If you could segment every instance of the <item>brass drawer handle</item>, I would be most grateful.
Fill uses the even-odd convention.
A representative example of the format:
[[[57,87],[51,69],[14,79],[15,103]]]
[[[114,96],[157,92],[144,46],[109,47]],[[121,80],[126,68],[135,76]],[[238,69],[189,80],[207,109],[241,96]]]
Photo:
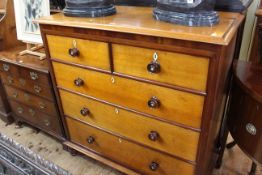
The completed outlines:
[[[7,72],[10,70],[10,66],[7,64],[3,64],[3,70]]]
[[[148,138],[152,141],[157,141],[159,138],[159,133],[155,131],[151,131],[148,136]]]
[[[8,84],[12,84],[14,81],[14,79],[10,76],[8,76],[7,79]]]
[[[249,123],[246,125],[246,129],[248,133],[254,136],[255,136],[257,131],[255,126],[253,124]]]
[[[40,109],[45,109],[46,107],[46,105],[44,103],[40,102],[39,105]]]
[[[79,87],[84,85],[84,81],[82,79],[78,78],[74,80],[75,87],[76,86],[78,86]]]
[[[18,97],[18,93],[16,92],[14,92],[12,96],[14,97],[12,98],[17,98]]]
[[[159,164],[155,162],[151,162],[149,166],[150,170],[155,171],[159,168]]]
[[[35,116],[36,112],[32,109],[29,109],[29,114],[30,112],[31,116]]]
[[[22,114],[24,110],[23,109],[22,107],[18,107],[17,110],[18,113],[21,114]]]
[[[86,116],[90,114],[90,112],[88,108],[85,107],[81,109],[80,112],[82,116]]]
[[[36,85],[34,85],[34,89],[36,93],[40,93],[42,90],[42,88],[40,86]]]
[[[91,136],[90,135],[87,139],[87,141],[89,144],[93,144],[95,142],[95,138]]]
[[[26,82],[26,80],[21,78],[19,78],[19,82],[21,86],[25,86]]]
[[[37,80],[39,78],[37,73],[35,72],[30,72],[30,76],[32,80]]]
[[[153,108],[159,108],[160,106],[160,100],[156,97],[152,97],[148,102],[148,107]]]
[[[153,73],[159,73],[161,69],[161,67],[157,60],[158,60],[158,56],[157,53],[154,53],[153,57],[153,61],[147,65],[147,68],[148,72]]]
[[[44,120],[45,126],[49,127],[51,124],[52,123],[48,120],[46,119]]]

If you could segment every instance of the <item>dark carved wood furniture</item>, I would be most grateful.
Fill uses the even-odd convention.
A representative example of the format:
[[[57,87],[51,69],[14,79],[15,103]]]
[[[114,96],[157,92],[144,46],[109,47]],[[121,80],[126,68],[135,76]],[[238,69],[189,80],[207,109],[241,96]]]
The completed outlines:
[[[65,17],[62,13],[39,19],[42,35],[45,46],[56,94],[66,131],[67,141],[63,143],[72,153],[79,152],[100,161],[128,174],[151,174],[168,175],[175,174],[198,175],[211,174],[217,155],[217,138],[220,126],[221,115],[224,105],[223,96],[227,89],[229,73],[233,58],[237,31],[243,19],[243,15],[236,13],[220,13],[221,21],[217,26],[192,28],[157,21],[152,18],[152,7],[128,7],[118,6],[116,15],[100,18],[81,18]]]
[[[21,124],[22,122],[27,123],[48,133],[54,136],[59,139],[63,139],[63,131],[60,120],[59,113],[56,102],[52,87],[50,76],[47,65],[46,61],[41,61],[36,57],[29,55],[21,56],[20,57],[18,53],[24,49],[23,47],[16,47],[6,51],[0,52],[0,68],[1,76],[8,99],[12,109],[12,114],[18,124]]]
[[[250,174],[255,174],[256,168],[256,163],[262,164],[262,117],[261,119],[262,113],[262,65],[255,63],[248,63],[243,61],[239,61],[234,63],[234,82],[232,90],[231,99],[227,120],[228,128],[235,142],[254,162],[252,166]],[[230,147],[235,144],[231,144],[227,146]]]
[[[262,63],[262,9],[258,9],[256,13],[257,18],[257,22],[254,37],[251,52],[250,57],[250,61],[258,63],[258,62]]]
[[[7,99],[5,91],[3,85],[1,81],[1,78],[0,81],[0,119],[1,119],[7,123],[8,124],[12,123],[13,122],[13,118],[11,114],[11,109]]]

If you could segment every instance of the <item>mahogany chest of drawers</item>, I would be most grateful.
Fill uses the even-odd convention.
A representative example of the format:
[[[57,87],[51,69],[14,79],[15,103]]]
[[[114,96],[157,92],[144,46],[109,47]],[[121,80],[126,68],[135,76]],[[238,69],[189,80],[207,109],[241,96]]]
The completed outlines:
[[[235,13],[220,13],[221,20],[220,24],[211,28],[207,27],[193,28],[174,25],[153,20],[151,7],[117,7],[118,14],[112,16],[99,18],[78,18],[66,17],[60,14],[42,18],[39,21],[53,80],[66,131],[67,141],[63,143],[71,150],[75,150],[100,161],[128,174],[189,175],[209,175],[216,159],[218,146],[216,141],[219,131],[224,103],[224,96],[226,91],[230,68],[233,59],[237,30],[243,19],[242,15]]]
[[[0,77],[0,119],[1,119],[7,123],[8,124],[12,123],[13,122],[13,118],[11,114],[11,109],[7,99],[6,94],[4,90],[4,88]]]
[[[54,136],[59,139],[63,139],[63,131],[55,98],[53,91],[52,85],[48,68],[46,61],[41,61],[36,57],[27,55],[23,56],[19,56],[18,54],[22,49],[21,47],[17,47],[0,53],[0,68],[1,78],[3,82],[5,91],[10,105],[12,110],[12,114],[14,117],[17,124],[25,123],[29,124],[50,134]]]

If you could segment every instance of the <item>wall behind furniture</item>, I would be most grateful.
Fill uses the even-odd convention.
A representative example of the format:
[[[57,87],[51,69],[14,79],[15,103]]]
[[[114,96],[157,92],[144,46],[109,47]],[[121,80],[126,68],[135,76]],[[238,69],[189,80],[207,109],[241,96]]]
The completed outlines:
[[[255,13],[260,3],[260,0],[254,0],[250,7],[249,8],[247,14],[246,20],[243,37],[240,53],[240,54],[239,58],[242,60],[248,60],[249,58],[250,53],[251,49],[254,32],[256,23],[256,18]]]

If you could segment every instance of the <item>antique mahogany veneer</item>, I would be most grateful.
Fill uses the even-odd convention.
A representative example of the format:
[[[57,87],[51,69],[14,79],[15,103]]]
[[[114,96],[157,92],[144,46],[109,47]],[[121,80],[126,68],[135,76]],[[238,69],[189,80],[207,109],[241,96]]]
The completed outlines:
[[[220,24],[213,27],[199,27],[195,28],[176,25],[154,20],[152,16],[152,7],[116,7],[118,13],[112,16],[97,18],[81,18],[65,17],[62,13],[39,19],[42,35],[51,69],[51,73],[63,120],[66,131],[67,141],[63,143],[71,152],[77,151],[111,166],[128,174],[157,174],[162,175],[187,174],[209,175],[217,158],[217,138],[221,122],[221,116],[224,106],[224,97],[228,83],[229,72],[233,58],[237,31],[244,17],[237,13],[220,13]]]
[[[53,91],[52,85],[48,68],[46,60],[40,61],[38,57],[28,55],[18,56],[20,51],[24,50],[24,46],[19,46],[0,52],[0,72],[7,98],[12,110],[12,116],[14,116],[15,120],[19,125],[23,123],[29,124],[50,134],[60,140],[63,140],[63,131],[55,98]]]

